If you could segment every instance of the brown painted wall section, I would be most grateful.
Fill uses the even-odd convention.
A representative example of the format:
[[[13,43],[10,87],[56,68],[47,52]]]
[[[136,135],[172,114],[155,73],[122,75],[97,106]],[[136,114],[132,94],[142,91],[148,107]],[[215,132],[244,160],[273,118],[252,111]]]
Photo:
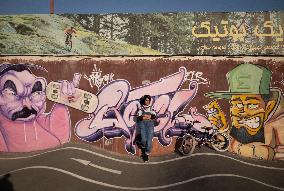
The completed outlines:
[[[143,57],[131,58],[81,58],[64,57],[60,58],[44,57],[18,57],[0,57],[0,63],[6,62],[13,63],[24,63],[28,62],[40,65],[47,69],[48,73],[33,71],[34,74],[46,78],[47,82],[61,80],[72,80],[73,74],[77,72],[82,74],[90,75],[94,68],[94,64],[104,73],[114,73],[114,79],[124,79],[128,81],[133,89],[134,88],[142,85],[142,81],[149,80],[152,82],[160,80],[160,78],[167,76],[179,71],[179,68],[183,66],[189,71],[199,71],[203,73],[202,77],[206,78],[210,81],[209,85],[199,84],[198,92],[193,101],[189,104],[185,110],[187,112],[189,107],[195,106],[201,114],[206,112],[202,107],[213,100],[204,96],[205,93],[220,90],[228,90],[228,85],[225,74],[239,64],[244,63],[250,63],[262,65],[271,70],[273,74],[271,86],[276,86],[284,91],[284,61],[283,57],[259,58],[246,57],[240,58],[210,57],[154,58]],[[115,152],[122,153],[126,153],[124,146],[124,142],[123,138],[115,138],[109,146],[102,144],[102,139],[94,143],[85,142],[77,138],[72,128],[72,137],[70,141],[84,143],[97,146]],[[162,155],[173,152],[175,141],[168,147],[164,147],[155,139],[153,149],[153,155]],[[75,109],[69,108],[72,120],[72,127],[73,129],[77,121],[89,115]],[[98,91],[97,87],[91,88],[88,81],[82,77],[79,88],[96,94]],[[219,103],[226,114],[229,114],[229,106],[227,102],[220,100]],[[47,101],[47,107],[46,111],[49,112],[53,104],[51,101]],[[185,82],[182,88],[187,88],[189,82]]]

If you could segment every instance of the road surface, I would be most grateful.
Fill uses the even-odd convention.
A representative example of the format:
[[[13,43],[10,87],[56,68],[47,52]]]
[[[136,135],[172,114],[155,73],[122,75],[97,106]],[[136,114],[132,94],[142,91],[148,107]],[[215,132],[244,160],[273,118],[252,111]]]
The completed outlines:
[[[101,191],[105,190],[109,191],[128,190],[147,190],[170,191],[174,190],[181,191],[185,190],[198,191],[211,190],[209,191],[232,190],[250,191],[253,190],[261,191],[284,190],[284,161],[261,161],[243,158],[237,156],[229,153],[224,153],[216,152],[206,147],[196,150],[193,155],[189,156],[183,157],[175,153],[161,157],[150,157],[150,162],[144,163],[138,156],[126,156],[113,153],[99,149],[91,148],[83,144],[71,144],[70,143],[55,149],[42,152],[26,153],[0,153],[0,191],[66,191],[87,191],[92,190]]]

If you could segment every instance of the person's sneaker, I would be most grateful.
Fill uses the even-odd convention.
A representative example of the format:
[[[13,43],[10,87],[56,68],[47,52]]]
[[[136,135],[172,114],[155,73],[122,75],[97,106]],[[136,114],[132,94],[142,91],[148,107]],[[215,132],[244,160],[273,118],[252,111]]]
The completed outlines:
[[[143,161],[146,162],[150,161],[149,160],[148,154],[147,156],[146,153],[143,157]]]

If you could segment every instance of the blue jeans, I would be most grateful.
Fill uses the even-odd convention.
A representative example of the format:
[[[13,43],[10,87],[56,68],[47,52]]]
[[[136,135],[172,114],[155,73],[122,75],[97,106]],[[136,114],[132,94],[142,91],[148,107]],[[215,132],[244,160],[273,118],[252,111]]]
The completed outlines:
[[[152,120],[143,120],[139,122],[138,121],[138,125],[140,129],[142,142],[142,147],[145,148],[145,152],[150,153],[152,148],[152,140],[154,136],[154,121]]]

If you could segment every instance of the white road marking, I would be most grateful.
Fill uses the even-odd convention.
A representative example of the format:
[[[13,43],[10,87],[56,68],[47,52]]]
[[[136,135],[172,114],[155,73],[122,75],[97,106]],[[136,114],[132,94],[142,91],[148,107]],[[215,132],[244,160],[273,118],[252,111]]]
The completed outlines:
[[[22,171],[24,170],[33,169],[45,169],[57,171],[71,176],[84,181],[107,187],[112,188],[127,190],[156,190],[163,189],[176,186],[185,184],[199,180],[210,178],[219,177],[233,177],[247,180],[275,189],[284,191],[284,188],[268,184],[252,178],[247,177],[234,174],[210,174],[196,177],[182,181],[170,184],[158,186],[148,187],[127,187],[115,185],[99,181],[84,177],[68,171],[62,169],[46,166],[32,166],[23,168],[11,171],[4,174],[1,174],[0,177],[4,176],[4,175]]]
[[[115,170],[108,168],[107,168],[93,164],[92,165],[91,161],[89,161],[81,159],[71,158],[71,159],[76,161],[82,164],[87,166],[91,166],[99,169],[102,170],[117,174],[122,174],[122,171]]]
[[[251,163],[239,160],[232,157],[216,153],[196,153],[191,155],[175,158],[162,161],[152,162],[145,163],[143,162],[137,162],[124,160],[118,159],[103,155],[104,154],[97,153],[86,149],[74,147],[64,147],[66,148],[61,148],[49,151],[48,151],[34,155],[21,157],[5,158],[0,158],[0,160],[13,160],[30,158],[34,157],[53,152],[64,150],[69,150],[69,149],[73,150],[77,150],[89,153],[100,157],[118,162],[129,164],[140,165],[151,165],[167,163],[175,161],[182,160],[198,156],[216,156],[225,158],[233,160],[249,166],[257,167],[267,169],[273,170],[277,170],[284,171],[284,168],[273,167],[269,166],[264,166]]]

